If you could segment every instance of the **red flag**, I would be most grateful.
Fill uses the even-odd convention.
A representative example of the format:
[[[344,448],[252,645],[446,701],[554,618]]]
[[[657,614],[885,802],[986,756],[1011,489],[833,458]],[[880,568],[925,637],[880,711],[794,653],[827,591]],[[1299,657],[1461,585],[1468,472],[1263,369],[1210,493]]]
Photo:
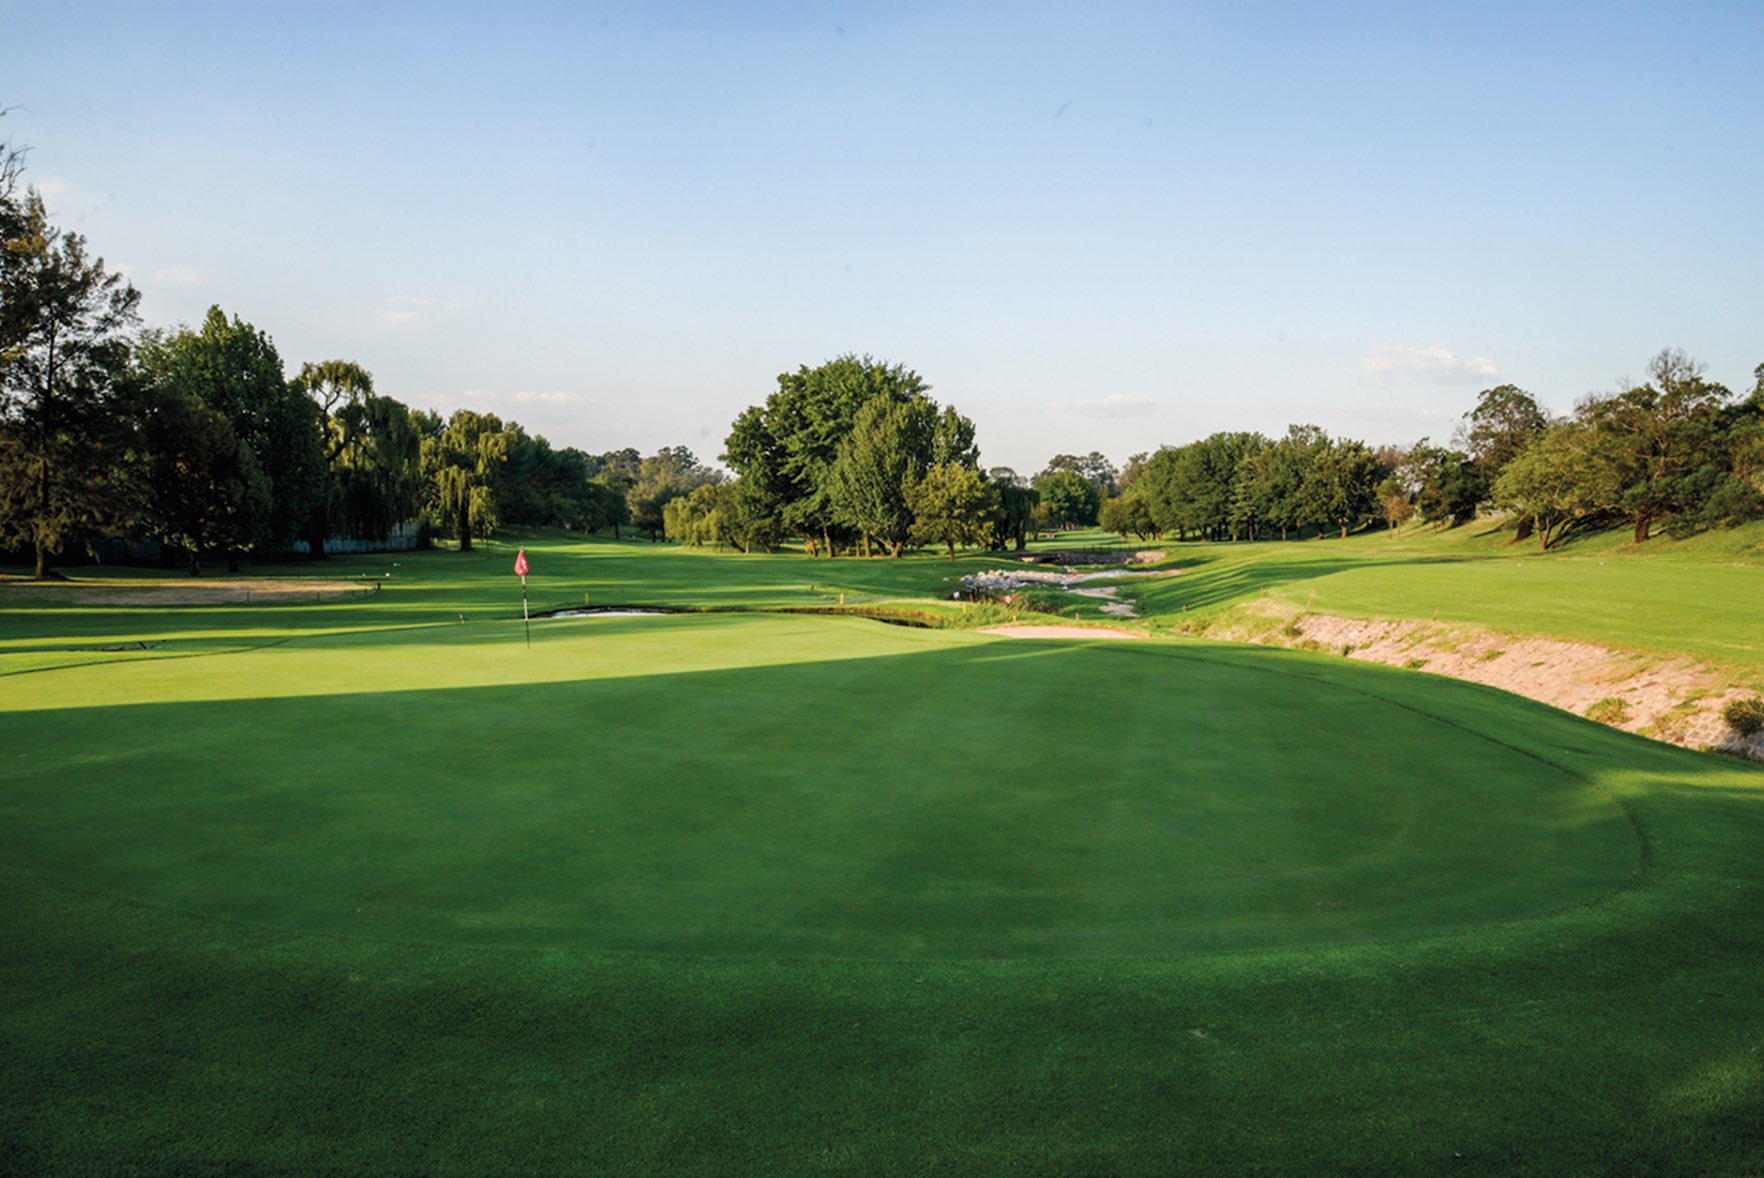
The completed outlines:
[[[524,552],[524,547],[518,551],[516,560],[514,566],[514,572],[519,576],[524,578],[528,574],[529,566],[527,559]]]

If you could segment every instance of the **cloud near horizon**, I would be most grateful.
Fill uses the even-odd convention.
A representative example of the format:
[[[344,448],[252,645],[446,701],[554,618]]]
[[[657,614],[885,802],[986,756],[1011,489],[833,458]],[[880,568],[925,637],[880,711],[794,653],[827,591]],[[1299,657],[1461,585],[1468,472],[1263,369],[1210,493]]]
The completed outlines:
[[[432,299],[419,296],[398,295],[389,297],[385,300],[386,308],[381,317],[383,323],[393,326],[401,326],[415,321],[422,315],[424,308],[433,303]]]
[[[1154,399],[1148,396],[1139,396],[1120,394],[1112,394],[1105,397],[1062,402],[1057,407],[1064,412],[1073,413],[1092,418],[1119,418],[1145,415],[1151,412],[1155,405]]]
[[[578,400],[578,395],[571,392],[544,392],[525,390],[506,395],[497,390],[479,389],[466,389],[460,394],[464,399],[489,404],[507,403],[517,405],[545,405],[552,406],[569,404]]]
[[[1405,347],[1389,344],[1380,344],[1373,347],[1359,362],[1359,371],[1382,385],[1400,377],[1418,377],[1442,385],[1457,386],[1474,384],[1484,380],[1491,380],[1498,376],[1498,367],[1489,359],[1481,356],[1461,358],[1441,346]]]

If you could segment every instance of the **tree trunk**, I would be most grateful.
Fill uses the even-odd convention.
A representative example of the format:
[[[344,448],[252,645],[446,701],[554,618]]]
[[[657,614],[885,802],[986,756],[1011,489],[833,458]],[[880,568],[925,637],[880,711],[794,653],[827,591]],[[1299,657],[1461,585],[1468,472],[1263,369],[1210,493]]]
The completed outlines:
[[[189,566],[188,571],[190,576],[200,576],[200,565],[199,550],[193,546],[190,551]]]
[[[1514,543],[1530,538],[1535,528],[1534,518],[1530,516],[1521,516],[1517,523]]]
[[[322,505],[315,509],[315,515],[310,527],[309,549],[312,559],[323,560],[327,558],[325,544],[328,533],[328,513],[326,507]]]
[[[827,553],[828,558],[831,559],[834,555],[834,550],[830,535],[830,530],[825,526],[823,526],[822,537]]]
[[[1646,511],[1637,511],[1635,515],[1634,530],[1634,542],[1639,544],[1645,542],[1650,538],[1651,524],[1651,514]]]
[[[53,435],[53,393],[56,357],[57,333],[51,329],[42,386],[38,438],[40,447],[38,467],[38,530],[35,537],[36,563],[35,580],[49,580],[48,551],[40,530],[42,524],[50,518],[51,479],[49,461],[49,440]]]
[[[461,511],[460,518],[460,553],[472,551],[469,511]]]

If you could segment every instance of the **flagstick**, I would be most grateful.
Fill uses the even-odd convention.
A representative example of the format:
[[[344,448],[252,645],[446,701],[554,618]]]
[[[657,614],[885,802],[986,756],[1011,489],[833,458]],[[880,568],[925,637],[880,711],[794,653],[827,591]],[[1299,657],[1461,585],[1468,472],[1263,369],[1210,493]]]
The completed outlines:
[[[531,645],[530,634],[530,618],[528,610],[528,601],[525,574],[521,578],[523,597],[523,617],[527,647],[529,650]]]

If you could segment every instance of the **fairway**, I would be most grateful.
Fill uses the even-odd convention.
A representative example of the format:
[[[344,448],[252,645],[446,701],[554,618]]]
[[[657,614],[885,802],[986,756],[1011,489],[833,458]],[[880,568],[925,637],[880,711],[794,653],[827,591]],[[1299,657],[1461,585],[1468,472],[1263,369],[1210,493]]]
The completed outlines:
[[[190,672],[180,663],[66,670],[41,684],[0,776],[0,824],[9,856],[85,886],[184,911],[298,930],[409,941],[658,952],[863,958],[1158,954],[1405,936],[1510,920],[1595,900],[1627,879],[1640,861],[1636,836],[1613,800],[1560,769],[1423,711],[1358,690],[1352,676],[1326,690],[1296,655],[1007,642],[853,621],[713,616],[546,623],[529,653],[505,625],[495,642],[457,627],[328,640],[307,652],[253,651],[228,658],[226,688],[202,699],[104,705]],[[345,689],[315,696],[312,675],[347,665]],[[103,735],[69,756],[82,731]]]

